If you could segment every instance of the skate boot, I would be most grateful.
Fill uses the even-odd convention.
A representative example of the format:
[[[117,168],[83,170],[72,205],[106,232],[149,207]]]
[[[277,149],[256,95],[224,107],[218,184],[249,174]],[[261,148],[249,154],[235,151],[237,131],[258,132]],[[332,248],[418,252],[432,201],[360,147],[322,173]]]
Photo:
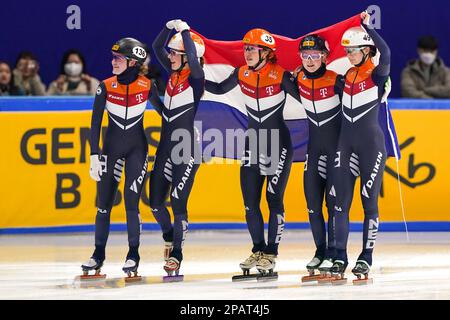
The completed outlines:
[[[258,274],[250,274],[250,269],[254,268],[261,257],[262,256],[262,252],[261,251],[257,251],[257,252],[252,253],[246,260],[239,264],[240,268],[242,269],[243,273],[242,275],[236,275],[232,277],[232,281],[234,282],[239,281],[256,280]]]
[[[325,258],[320,265],[319,264],[318,270],[320,273],[320,277],[318,280],[319,284],[322,283],[330,283],[332,279],[331,272],[332,271],[330,271],[333,265],[333,258]]]
[[[330,270],[331,275],[332,279],[331,281],[332,285],[341,285],[346,283],[347,282],[347,278],[345,278],[345,271],[348,264],[349,263],[342,260],[335,260],[333,265]]]
[[[369,278],[368,275],[370,271],[370,267],[368,263],[364,260],[358,260],[355,266],[352,270],[352,273],[358,278],[353,280],[353,284],[356,285],[364,285],[371,284],[373,283],[373,279]]]
[[[125,277],[125,282],[129,283],[130,282],[135,282],[143,280],[142,279],[140,275],[139,277],[137,270],[139,266],[139,260],[137,259],[131,258],[127,258],[124,265],[122,269],[127,275],[126,279]]]
[[[312,260],[308,263],[306,267],[309,274],[308,276],[303,276],[301,279],[302,282],[308,282],[317,281],[320,277],[321,279],[321,274],[316,273],[316,271],[321,264],[323,259],[322,257],[318,256],[314,256]]]
[[[80,280],[99,280],[104,279],[106,278],[106,274],[101,275],[101,268],[103,265],[103,260],[98,259],[94,257],[91,257],[86,263],[82,264],[81,268],[82,268],[83,275],[80,276]],[[93,270],[94,270],[94,274],[90,274],[88,273]]]
[[[273,271],[274,268],[276,264],[275,260],[277,256],[275,254],[271,254],[263,253],[259,260],[257,261],[256,266],[257,269],[260,273],[257,278],[257,281],[276,281],[278,278],[278,273]]]
[[[169,259],[170,254],[173,248],[173,243],[170,241],[165,241],[164,252],[164,260],[166,263]]]
[[[169,257],[165,265],[164,264],[164,269],[167,273],[168,275],[163,277],[163,282],[179,282],[184,280],[184,275],[179,275],[179,271],[180,269],[181,263],[177,258],[173,257]]]

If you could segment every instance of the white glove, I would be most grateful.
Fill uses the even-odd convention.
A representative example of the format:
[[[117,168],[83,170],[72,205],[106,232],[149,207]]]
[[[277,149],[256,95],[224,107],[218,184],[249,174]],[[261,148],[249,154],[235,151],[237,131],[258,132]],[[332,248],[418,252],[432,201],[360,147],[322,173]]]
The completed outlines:
[[[92,179],[96,181],[100,181],[101,179],[102,171],[102,167],[99,158],[100,157],[96,154],[94,154],[90,156],[90,175]]]
[[[181,32],[186,30],[190,30],[190,28],[188,24],[184,21],[179,20],[179,21],[175,26],[177,32]]]
[[[391,91],[391,79],[389,76],[385,83],[384,90],[385,91],[381,99],[381,103],[385,103],[387,100],[388,96]]]
[[[363,21],[362,23],[367,26],[369,25],[370,21],[370,17],[371,17],[369,13],[368,14],[367,10],[363,12],[362,12],[360,16]]]
[[[166,23],[166,27],[171,30],[175,28],[181,21],[180,19],[174,19],[176,20],[171,20]]]

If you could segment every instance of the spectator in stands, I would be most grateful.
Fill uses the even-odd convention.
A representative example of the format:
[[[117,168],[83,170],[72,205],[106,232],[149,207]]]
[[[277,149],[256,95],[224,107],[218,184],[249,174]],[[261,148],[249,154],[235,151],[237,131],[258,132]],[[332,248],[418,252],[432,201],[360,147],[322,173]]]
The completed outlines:
[[[33,53],[28,51],[24,51],[19,54],[16,62],[16,66],[13,71],[14,77],[14,83],[25,95],[40,96],[45,95],[46,88],[40,77],[38,73],[39,69],[39,63]]]
[[[50,85],[47,92],[48,95],[95,95],[95,92],[100,82],[96,78],[89,76],[86,72],[86,66],[84,57],[80,52],[74,49],[71,49],[64,54],[60,68],[60,76],[54,81]]]
[[[419,39],[417,48],[419,59],[415,59],[409,62],[402,72],[401,79],[402,96],[410,98],[450,98],[450,69],[446,67],[443,60],[438,55],[438,41],[432,36],[424,36]]]
[[[0,61],[0,96],[1,96],[23,95],[23,91],[14,84],[14,76],[8,63],[4,62],[5,61]]]

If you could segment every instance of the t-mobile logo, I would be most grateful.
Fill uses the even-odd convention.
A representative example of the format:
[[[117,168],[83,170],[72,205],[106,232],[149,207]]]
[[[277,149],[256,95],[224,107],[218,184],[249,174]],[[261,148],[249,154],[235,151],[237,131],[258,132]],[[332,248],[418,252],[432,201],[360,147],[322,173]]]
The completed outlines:
[[[266,92],[268,95],[272,95],[274,90],[273,86],[270,86],[265,88],[266,90]]]
[[[366,86],[365,80],[364,82],[359,83],[359,87],[360,91],[364,91]]]
[[[143,100],[143,95],[144,94],[140,93],[136,95],[136,99],[138,102],[139,103],[143,102],[144,98]]]
[[[327,88],[321,88],[319,91],[319,92],[322,97],[326,97],[328,93],[327,90]]]

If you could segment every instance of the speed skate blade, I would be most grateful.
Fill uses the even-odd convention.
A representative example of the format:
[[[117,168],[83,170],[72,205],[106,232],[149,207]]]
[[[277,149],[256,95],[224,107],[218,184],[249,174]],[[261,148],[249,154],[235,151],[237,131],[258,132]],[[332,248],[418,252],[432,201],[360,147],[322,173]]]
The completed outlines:
[[[182,282],[184,279],[184,275],[176,275],[172,276],[163,276],[163,282],[167,283],[176,282]]]
[[[278,273],[276,272],[274,272],[270,274],[265,274],[263,275],[261,274],[257,276],[257,280],[258,282],[262,282],[277,281],[278,279]]]
[[[258,274],[249,274],[247,275],[238,275],[232,276],[232,281],[234,282],[251,281],[256,280],[258,276]]]
[[[320,275],[311,275],[309,276],[304,276],[301,278],[301,282],[305,283],[306,282],[312,282],[317,281],[324,276]]]
[[[333,285],[343,285],[347,283],[347,278],[342,278],[336,279],[336,278],[332,280],[331,283]]]
[[[360,279],[354,279],[353,281],[353,285],[366,285],[373,284],[373,279],[371,278],[366,278],[368,279],[362,278]]]
[[[128,283],[133,283],[142,281],[142,277],[140,276],[132,276],[128,277],[129,276],[125,277],[125,282]]]
[[[80,275],[80,281],[95,281],[104,280],[106,278],[106,274],[100,274],[98,275]]]

